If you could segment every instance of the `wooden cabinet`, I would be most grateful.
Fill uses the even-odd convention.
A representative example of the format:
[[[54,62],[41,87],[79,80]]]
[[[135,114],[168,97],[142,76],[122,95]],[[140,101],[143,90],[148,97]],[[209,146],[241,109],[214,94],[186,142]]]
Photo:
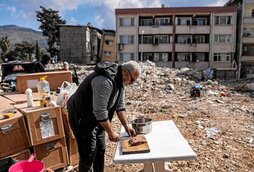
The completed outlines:
[[[19,104],[14,106],[25,116],[25,118],[27,123],[29,135],[30,135],[30,140],[32,145],[36,145],[52,141],[58,139],[62,138],[65,136],[64,131],[62,117],[61,113],[61,109],[59,106],[55,107],[43,107],[39,106],[39,102],[35,102],[35,106],[34,107],[30,107],[28,108],[26,103],[24,104]]]
[[[34,146],[34,151],[36,155],[36,158],[41,161],[45,164],[45,169],[48,168],[55,170],[61,168],[63,168],[67,166],[67,150],[65,138],[61,138],[63,139],[60,139],[52,141],[38,145]]]
[[[25,149],[29,147],[29,139],[24,120],[24,118],[21,113],[16,110],[16,113],[14,113],[14,117],[12,117],[8,119],[4,119],[3,115],[9,110],[5,110],[0,112],[0,158],[7,156]]]

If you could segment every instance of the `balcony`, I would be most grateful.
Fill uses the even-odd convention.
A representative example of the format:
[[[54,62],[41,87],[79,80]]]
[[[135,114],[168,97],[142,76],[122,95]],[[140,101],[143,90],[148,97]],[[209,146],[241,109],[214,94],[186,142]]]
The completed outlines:
[[[142,34],[143,31],[143,34],[172,34],[173,32],[173,26],[171,25],[167,25],[169,26],[140,26],[139,29],[139,34]]]
[[[253,43],[254,41],[254,37],[248,36],[250,37],[243,37],[243,43]]]
[[[176,44],[176,52],[209,52],[209,44],[198,44],[192,43],[194,44]]]
[[[245,0],[245,4],[254,4],[254,1],[252,0]]]
[[[250,17],[245,17],[244,20],[243,24],[254,24],[254,18]]]
[[[210,26],[208,25],[191,25],[189,26],[176,26],[176,34],[209,34],[210,32]]]
[[[213,46],[212,51],[215,52],[220,53],[224,53],[235,52],[235,48],[234,48],[233,44],[229,43],[223,43],[219,44],[213,44]]]
[[[233,34],[234,32],[234,26],[232,25],[214,25],[213,30],[213,34]]]
[[[139,44],[139,52],[172,52],[172,44]]]

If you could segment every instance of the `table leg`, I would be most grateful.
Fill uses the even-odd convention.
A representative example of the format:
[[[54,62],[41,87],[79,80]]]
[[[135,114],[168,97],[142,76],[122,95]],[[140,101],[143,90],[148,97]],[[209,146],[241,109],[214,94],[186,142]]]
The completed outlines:
[[[144,171],[142,172],[166,172],[169,170],[165,170],[164,162],[158,162],[154,163],[144,163]]]

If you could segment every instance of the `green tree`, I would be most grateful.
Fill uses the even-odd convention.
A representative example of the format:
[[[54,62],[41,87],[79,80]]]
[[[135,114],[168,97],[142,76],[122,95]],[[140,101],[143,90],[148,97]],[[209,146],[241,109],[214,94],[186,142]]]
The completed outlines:
[[[60,36],[59,25],[66,24],[66,21],[61,19],[61,18],[58,13],[60,12],[49,8],[47,8],[40,6],[41,10],[42,11],[36,11],[36,15],[37,19],[41,24],[39,28],[42,30],[43,36],[44,36],[48,37],[47,44],[48,44],[48,48],[47,50],[50,54],[51,57],[57,56],[58,57],[60,50]]]
[[[35,52],[35,57],[37,61],[40,61],[41,59],[41,51],[39,46],[38,45],[38,41],[36,41]]]
[[[1,38],[0,41],[0,47],[2,52],[1,53],[1,58],[4,63],[6,56],[5,58],[6,53],[10,50],[10,42],[7,36],[5,36]]]
[[[27,42],[28,41],[22,41],[21,43],[17,43],[15,44],[15,48],[14,50],[17,55],[17,60],[24,60],[33,61],[33,56],[35,53],[35,44]]]

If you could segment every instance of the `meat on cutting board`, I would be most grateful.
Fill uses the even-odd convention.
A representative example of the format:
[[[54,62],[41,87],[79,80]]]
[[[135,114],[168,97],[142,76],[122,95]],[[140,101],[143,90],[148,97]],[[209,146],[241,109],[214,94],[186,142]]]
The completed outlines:
[[[136,135],[138,136],[133,137],[128,141],[129,145],[134,146],[135,146],[146,143],[148,142],[146,140],[145,137],[140,136]]]

